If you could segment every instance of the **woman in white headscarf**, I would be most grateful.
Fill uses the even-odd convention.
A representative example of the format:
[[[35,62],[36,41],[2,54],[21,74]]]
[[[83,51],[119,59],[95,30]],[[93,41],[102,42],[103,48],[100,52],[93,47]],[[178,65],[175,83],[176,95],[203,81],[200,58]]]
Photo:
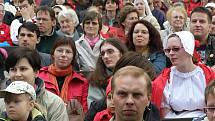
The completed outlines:
[[[152,24],[158,31],[160,30],[160,26],[157,20],[152,14],[148,4],[147,0],[134,0],[134,7],[138,10],[139,14],[139,18],[140,20],[142,19],[147,21],[151,23],[152,23]]]
[[[194,41],[194,36],[188,31],[180,31],[182,32],[177,32],[169,35],[164,50],[166,55],[169,57],[172,64],[172,67],[164,69],[164,70],[153,83],[152,96],[152,102],[158,107],[160,111],[161,117],[166,118],[191,118],[198,117],[204,115],[203,109],[205,105],[204,98],[204,91],[206,86],[209,82],[215,78],[215,73],[209,68],[203,64],[199,63],[195,64],[192,59],[193,58],[195,42]]]

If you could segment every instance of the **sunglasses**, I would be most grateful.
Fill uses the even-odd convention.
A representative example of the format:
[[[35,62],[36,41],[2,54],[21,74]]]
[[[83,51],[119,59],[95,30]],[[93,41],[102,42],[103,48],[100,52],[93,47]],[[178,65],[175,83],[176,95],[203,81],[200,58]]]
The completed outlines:
[[[184,47],[174,47],[172,48],[168,48],[164,49],[165,54],[166,53],[170,53],[171,49],[173,52],[177,52],[182,48]]]

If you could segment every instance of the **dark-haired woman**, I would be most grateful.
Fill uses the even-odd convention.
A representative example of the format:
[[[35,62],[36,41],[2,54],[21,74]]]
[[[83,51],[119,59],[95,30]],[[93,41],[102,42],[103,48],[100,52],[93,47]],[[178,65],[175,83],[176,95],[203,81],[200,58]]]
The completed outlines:
[[[158,31],[156,29],[152,24],[145,20],[140,20],[132,24],[132,25],[130,30],[128,34],[129,38],[128,46],[129,50],[137,52],[141,54],[150,60],[154,66],[155,69],[157,74],[159,74],[166,66],[166,57],[163,51],[163,47],[160,35]]]
[[[100,49],[100,55],[97,62],[95,71],[90,75],[89,80],[90,81],[88,95],[88,107],[90,106],[91,102],[96,101],[97,101],[106,97],[106,93],[105,92],[108,81],[107,81],[112,74],[114,68],[117,62],[126,51],[127,53],[127,49],[126,46],[121,43],[120,42],[118,39],[113,38],[109,38],[101,44]]]
[[[75,63],[76,51],[75,43],[71,40],[71,38],[66,37],[62,37],[54,43],[53,50],[52,48],[51,54],[53,58],[53,64],[47,67],[43,67],[40,71],[39,73],[39,77],[45,81],[45,83],[46,89],[61,97],[64,101],[65,103],[69,103],[71,99],[77,99],[81,104],[85,112],[87,111],[87,105],[88,85],[88,81],[83,77],[74,71],[73,68]]]

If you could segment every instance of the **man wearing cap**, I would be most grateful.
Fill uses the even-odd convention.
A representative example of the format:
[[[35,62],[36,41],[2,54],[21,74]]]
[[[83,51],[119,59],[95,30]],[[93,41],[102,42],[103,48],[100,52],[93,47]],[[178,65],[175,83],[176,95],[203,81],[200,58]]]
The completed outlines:
[[[32,86],[26,82],[22,81],[13,81],[5,90],[1,90],[0,93],[0,97],[4,98],[4,100],[6,108],[6,112],[2,113],[0,117],[0,120],[14,120],[21,121],[21,120],[25,121],[29,120],[40,121],[46,121],[46,120],[42,113],[35,102],[36,98],[36,93],[33,86]]]

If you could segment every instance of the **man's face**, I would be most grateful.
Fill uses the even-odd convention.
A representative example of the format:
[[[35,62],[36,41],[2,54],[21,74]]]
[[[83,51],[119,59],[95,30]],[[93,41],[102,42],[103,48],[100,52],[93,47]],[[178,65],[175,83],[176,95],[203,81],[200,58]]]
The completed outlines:
[[[28,1],[29,0],[24,0],[23,2],[19,2],[18,5],[21,11],[30,12],[30,13],[34,12],[34,4],[30,5]]]
[[[26,47],[31,49],[35,49],[36,48],[36,44],[40,42],[39,41],[37,37],[36,32],[32,32],[25,28],[21,28],[20,33],[19,32],[17,39],[18,37],[18,45],[21,47]]]
[[[210,28],[211,24],[209,24],[208,18],[207,14],[198,12],[194,13],[193,13],[191,17],[189,18],[191,18],[190,23],[190,28],[191,34],[192,32],[195,38],[196,39],[200,41],[205,41],[202,39],[206,39],[209,33]]]
[[[161,0],[153,0],[153,4],[155,8],[160,9],[162,7],[162,3]]]
[[[209,108],[207,110],[206,108],[206,113],[209,121],[215,121],[215,96],[211,94],[209,94],[207,100],[207,104],[205,105]]]
[[[50,15],[48,11],[38,11],[36,16],[37,20],[37,24],[42,35],[49,35],[52,31],[52,29],[55,25],[55,20],[52,20]]]
[[[142,120],[143,116],[143,114],[147,105],[149,104],[149,98],[147,92],[147,83],[144,77],[145,76],[135,77],[134,77],[130,75],[125,75],[127,76],[122,76],[115,79],[114,84],[115,82],[115,88],[113,92],[113,101],[115,108],[116,120],[119,121],[138,121]]]

